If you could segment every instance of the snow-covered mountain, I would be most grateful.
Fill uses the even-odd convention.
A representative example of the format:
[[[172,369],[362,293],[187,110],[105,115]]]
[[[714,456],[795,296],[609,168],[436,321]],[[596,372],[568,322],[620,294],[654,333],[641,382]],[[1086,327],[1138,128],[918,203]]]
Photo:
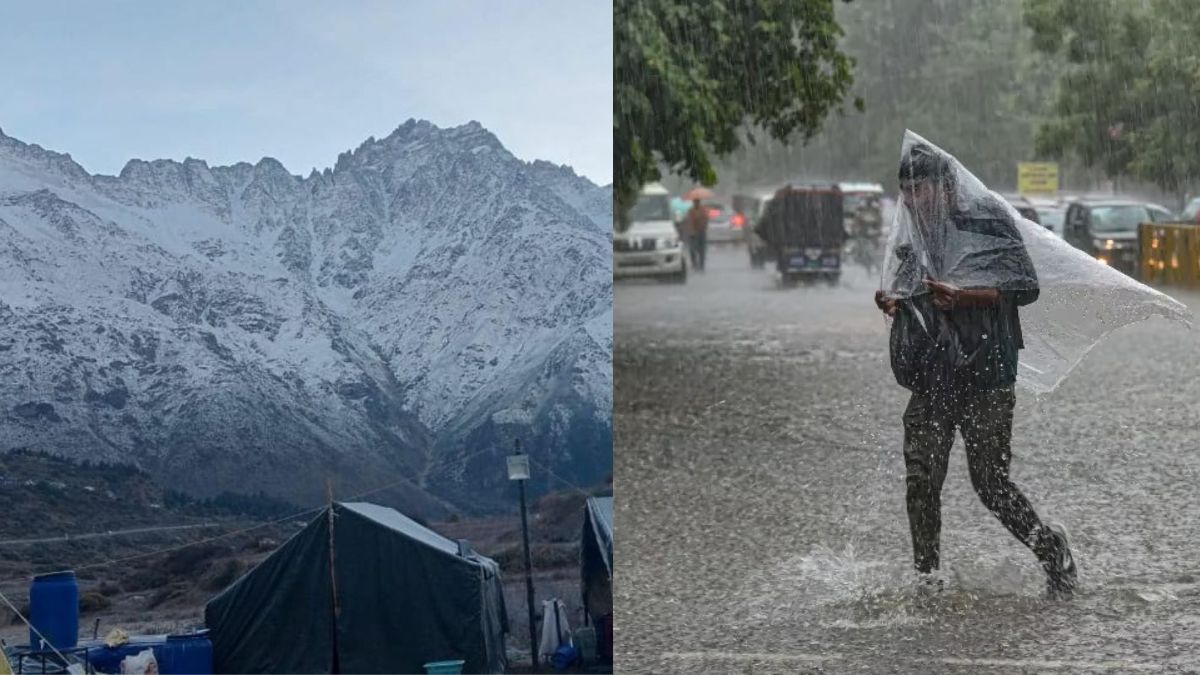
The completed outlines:
[[[611,240],[612,234],[613,189],[611,183],[599,189],[590,181],[576,174],[570,167],[557,165],[540,160],[536,160],[528,165],[535,179],[549,187],[551,191],[577,210],[586,215],[595,224],[599,231]]]
[[[215,168],[197,159],[130,161],[118,176],[90,175],[68,156],[0,135],[0,392],[0,449],[29,446],[80,459],[137,463],[172,487],[200,494],[261,491],[306,503],[319,499],[330,476],[342,495],[397,482],[385,497],[403,508],[432,513],[450,508],[483,511],[511,502],[502,459],[518,435],[538,465],[533,488],[551,487],[545,468],[567,481],[591,484],[612,470],[611,188],[599,188],[566,167],[516,159],[478,122],[447,130],[411,119],[388,136],[339,155],[335,167],[300,178],[272,159]]]

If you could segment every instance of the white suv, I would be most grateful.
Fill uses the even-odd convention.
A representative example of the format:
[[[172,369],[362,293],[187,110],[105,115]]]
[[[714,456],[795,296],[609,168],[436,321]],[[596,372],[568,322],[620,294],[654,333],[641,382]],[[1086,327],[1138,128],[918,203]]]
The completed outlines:
[[[638,200],[628,214],[629,227],[623,231],[615,231],[613,237],[613,268],[614,278],[633,277],[660,277],[683,283],[687,277],[686,255],[672,216],[669,192],[659,184],[650,184],[643,188]]]
[[[1200,198],[1195,198],[1188,203],[1180,215],[1180,220],[1185,222],[1194,223],[1200,223]]]

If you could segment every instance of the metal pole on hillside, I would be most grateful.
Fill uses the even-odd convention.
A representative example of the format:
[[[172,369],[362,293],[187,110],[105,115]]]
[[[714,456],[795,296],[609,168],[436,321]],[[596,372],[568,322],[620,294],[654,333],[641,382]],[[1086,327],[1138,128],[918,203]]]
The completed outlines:
[[[515,442],[515,453],[508,457],[507,464],[509,479],[518,482],[521,511],[521,519],[527,592],[527,601],[532,669],[534,673],[538,672],[538,645],[536,637],[536,627],[534,603],[535,598],[532,574],[532,561],[530,547],[527,512],[525,483],[530,477],[528,456],[521,451],[520,441],[518,438]]]

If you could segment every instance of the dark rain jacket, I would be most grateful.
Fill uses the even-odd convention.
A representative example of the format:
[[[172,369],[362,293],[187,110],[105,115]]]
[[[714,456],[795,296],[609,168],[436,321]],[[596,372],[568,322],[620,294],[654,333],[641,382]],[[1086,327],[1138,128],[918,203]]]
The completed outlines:
[[[890,345],[892,369],[898,383],[911,391],[925,394],[937,392],[996,389],[1011,385],[1016,381],[1019,350],[1024,348],[1018,307],[1033,303],[1038,297],[1037,276],[1024,244],[997,248],[1001,253],[975,260],[959,261],[955,264],[974,268],[972,276],[979,277],[978,271],[992,265],[997,268],[996,278],[1005,280],[989,286],[973,285],[969,288],[998,288],[1001,300],[991,307],[944,310],[934,307],[932,294],[924,292],[903,299],[891,327]],[[950,219],[954,230],[1021,241],[1015,223],[1002,211],[989,209],[983,212],[954,214]],[[901,288],[917,288],[923,278],[935,278],[908,245],[895,249],[900,262],[896,285]]]

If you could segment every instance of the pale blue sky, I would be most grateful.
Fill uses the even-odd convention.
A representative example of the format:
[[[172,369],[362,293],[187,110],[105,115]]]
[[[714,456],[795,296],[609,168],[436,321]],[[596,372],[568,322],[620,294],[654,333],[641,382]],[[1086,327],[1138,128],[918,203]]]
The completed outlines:
[[[32,0],[0,3],[0,127],[7,135],[67,153],[92,173],[117,174],[128,159],[198,157],[216,166],[274,156],[296,175],[334,165],[338,153],[355,148],[369,136],[382,137],[409,118],[427,119],[444,128],[477,119],[519,157],[568,164],[600,185],[612,181],[612,0],[421,0],[312,2],[307,0],[103,1]]]

